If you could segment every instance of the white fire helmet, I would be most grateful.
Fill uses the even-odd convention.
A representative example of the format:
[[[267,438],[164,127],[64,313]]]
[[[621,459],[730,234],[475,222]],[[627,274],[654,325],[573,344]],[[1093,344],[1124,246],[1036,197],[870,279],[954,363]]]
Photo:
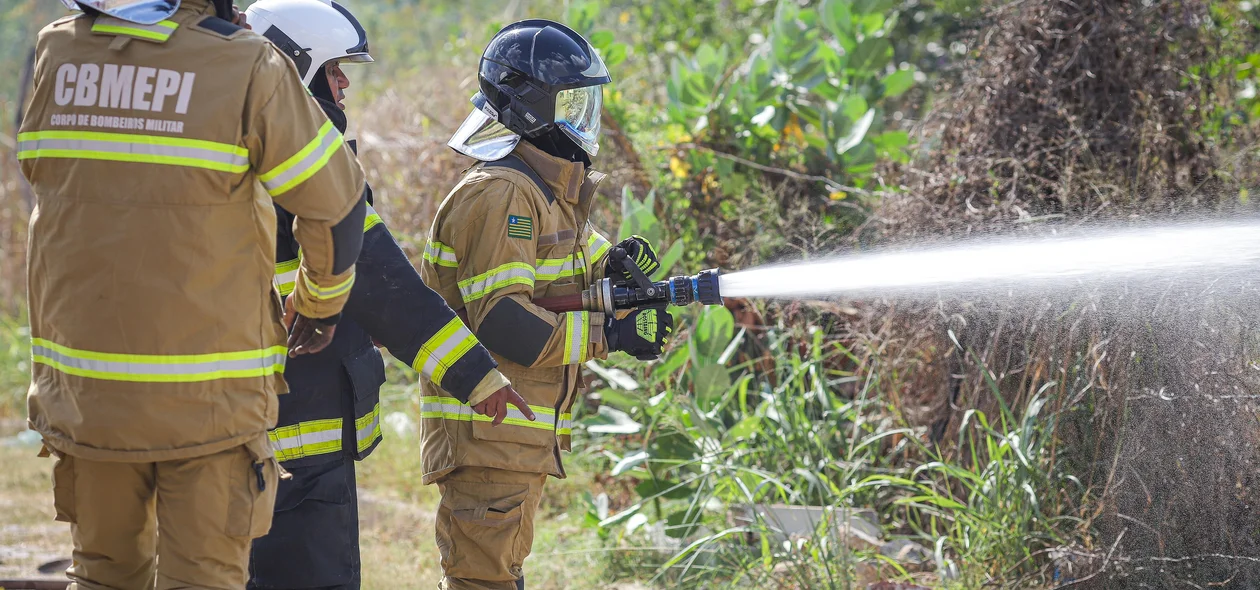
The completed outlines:
[[[315,76],[328,61],[337,60],[354,63],[374,62],[370,55],[366,32],[354,16],[341,5],[330,0],[259,0],[246,10],[247,21],[253,31],[268,38],[295,63],[305,85],[309,86]]]

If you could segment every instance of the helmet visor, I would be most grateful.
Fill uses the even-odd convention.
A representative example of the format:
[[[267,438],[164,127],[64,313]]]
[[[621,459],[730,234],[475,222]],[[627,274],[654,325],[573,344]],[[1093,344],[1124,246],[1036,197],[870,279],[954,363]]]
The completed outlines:
[[[180,4],[180,0],[61,0],[64,5],[71,9],[78,9],[82,5],[96,10],[106,15],[134,23],[146,25],[155,24],[164,20],[176,12]]]
[[[556,123],[562,130],[568,136],[592,157],[596,156],[599,150],[598,138],[601,130],[602,92],[603,84],[564,90],[556,94]]]
[[[481,161],[493,161],[498,160],[510,154],[522,138],[497,121],[497,117],[481,93],[477,93],[472,100],[476,108],[468,116],[448,142],[448,146],[460,153]]]

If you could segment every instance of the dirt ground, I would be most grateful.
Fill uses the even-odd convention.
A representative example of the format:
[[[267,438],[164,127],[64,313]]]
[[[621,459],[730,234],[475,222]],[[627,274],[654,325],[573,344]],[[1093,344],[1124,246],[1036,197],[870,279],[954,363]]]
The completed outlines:
[[[37,458],[38,446],[17,446],[13,437],[21,425],[0,424],[0,520],[0,579],[62,579],[57,570],[65,567],[65,563],[55,563],[70,557],[69,524],[55,522],[51,499],[51,475],[53,460]],[[47,574],[41,574],[40,566],[46,566]]]
[[[434,511],[437,501],[437,489],[419,484],[418,442],[413,434],[392,435],[367,462],[360,464],[361,542],[364,590],[386,590],[435,588],[440,576],[438,555],[433,538]],[[9,420],[0,423],[0,578],[64,580],[62,573],[72,552],[68,525],[54,521],[51,499],[51,472],[54,460],[38,458],[39,445],[18,444],[14,436],[24,428],[24,422]],[[591,531],[580,526],[583,515],[552,511],[540,518],[534,554],[525,562],[530,588],[603,588],[630,590],[643,587],[628,583],[611,584],[602,580],[604,551]],[[566,496],[583,484],[572,480],[549,488]]]

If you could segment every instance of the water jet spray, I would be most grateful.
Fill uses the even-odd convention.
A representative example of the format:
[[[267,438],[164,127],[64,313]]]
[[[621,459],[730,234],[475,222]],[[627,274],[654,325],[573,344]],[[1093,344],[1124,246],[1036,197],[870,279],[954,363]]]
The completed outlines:
[[[766,266],[730,273],[708,270],[693,276],[678,276],[653,283],[631,263],[624,263],[634,280],[619,276],[598,281],[583,293],[534,301],[552,312],[591,311],[608,313],[650,305],[722,305],[724,296],[756,298],[804,299],[844,296],[909,296],[944,293],[1055,289],[1087,283],[1191,275],[1201,278],[1260,268],[1260,224],[1250,221],[1241,223],[1210,223],[1089,232],[1080,235],[1043,238],[969,240],[960,244],[849,255],[813,261]],[[609,256],[621,264],[626,253],[615,247]]]

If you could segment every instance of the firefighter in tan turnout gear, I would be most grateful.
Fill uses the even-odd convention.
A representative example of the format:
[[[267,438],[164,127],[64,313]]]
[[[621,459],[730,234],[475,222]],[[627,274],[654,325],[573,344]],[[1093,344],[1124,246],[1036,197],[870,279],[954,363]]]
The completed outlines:
[[[529,415],[507,407],[508,418],[497,427],[477,412],[479,399],[466,404],[428,383],[421,403],[424,483],[437,483],[442,494],[435,529],[444,575],[441,587],[456,589],[524,588],[523,562],[532,547],[534,517],[547,476],[565,477],[559,453],[570,449],[571,409],[579,388],[581,363],[621,350],[645,360],[659,356],[673,323],[662,307],[639,308],[620,318],[585,312],[553,314],[530,303],[535,298],[576,294],[609,272],[626,273],[619,265],[608,266],[611,244],[590,226],[588,218],[602,174],[589,170],[590,156],[597,154],[602,86],[610,81],[606,67],[585,39],[567,27],[549,20],[528,20],[508,26],[491,41],[480,62],[480,92],[472,98],[476,108],[452,138],[451,147],[483,162],[471,168],[438,209],[422,266],[423,280],[460,312],[529,405]],[[644,272],[654,272],[660,264],[645,239],[635,237],[618,244]]]
[[[38,200],[30,222],[29,301],[34,365],[28,400],[30,425],[55,455],[54,503],[58,520],[72,523],[73,563],[68,572],[72,589],[244,588],[251,539],[267,533],[280,472],[266,433],[276,422],[286,356],[319,351],[328,345],[354,280],[366,213],[363,172],[337,130],[306,92],[291,62],[262,37],[234,25],[231,4],[217,0],[78,0],[82,12],[51,24],[38,35],[34,89],[18,137],[18,158]],[[276,233],[273,200],[295,215],[295,238],[304,248],[293,295],[298,316],[287,339],[279,299],[272,290]]]

